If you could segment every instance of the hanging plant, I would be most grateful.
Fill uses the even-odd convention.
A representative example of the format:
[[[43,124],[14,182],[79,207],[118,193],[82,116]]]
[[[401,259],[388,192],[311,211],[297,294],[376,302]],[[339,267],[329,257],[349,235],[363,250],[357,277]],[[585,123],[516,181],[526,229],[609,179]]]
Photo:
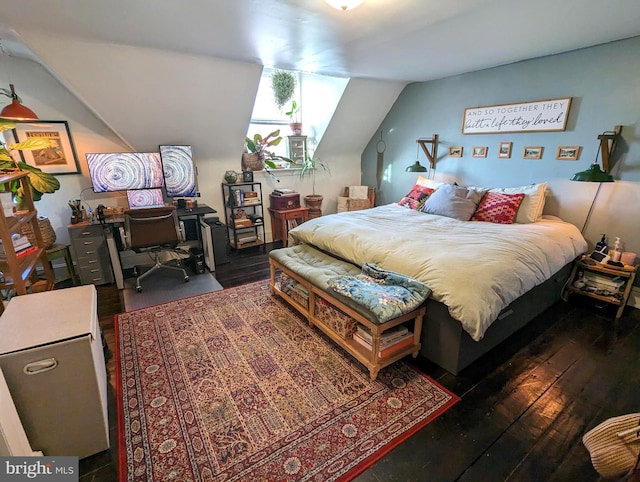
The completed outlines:
[[[280,70],[276,70],[272,75],[272,88],[275,102],[280,110],[293,96],[296,84],[296,78],[291,72]]]

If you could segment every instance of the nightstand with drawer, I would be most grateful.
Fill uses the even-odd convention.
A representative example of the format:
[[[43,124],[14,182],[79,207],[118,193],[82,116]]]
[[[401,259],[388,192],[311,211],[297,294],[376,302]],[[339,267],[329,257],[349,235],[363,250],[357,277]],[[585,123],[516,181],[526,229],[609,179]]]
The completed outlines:
[[[82,223],[69,225],[68,230],[73,250],[75,255],[77,271],[82,285],[92,284],[97,285],[110,284],[114,282],[114,278],[107,244],[102,225],[98,224]]]

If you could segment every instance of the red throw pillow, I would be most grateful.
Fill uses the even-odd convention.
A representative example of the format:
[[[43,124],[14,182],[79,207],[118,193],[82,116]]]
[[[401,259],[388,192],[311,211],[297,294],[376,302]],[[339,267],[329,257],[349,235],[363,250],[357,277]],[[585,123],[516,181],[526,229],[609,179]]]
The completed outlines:
[[[398,204],[405,207],[416,210],[420,208],[425,202],[428,198],[435,191],[434,189],[416,184],[409,193],[400,200]]]
[[[470,221],[482,221],[503,224],[512,224],[516,216],[519,207],[525,197],[525,193],[510,194],[491,192],[486,192],[483,196],[474,214]]]

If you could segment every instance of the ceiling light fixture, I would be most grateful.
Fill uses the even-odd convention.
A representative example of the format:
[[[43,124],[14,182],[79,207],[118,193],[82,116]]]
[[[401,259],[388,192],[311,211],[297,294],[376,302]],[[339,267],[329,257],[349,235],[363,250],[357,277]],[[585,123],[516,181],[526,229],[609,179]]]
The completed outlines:
[[[12,99],[11,103],[3,108],[0,114],[0,118],[23,121],[38,120],[38,116],[30,109],[22,104],[18,96],[15,92],[14,84],[10,84],[10,92],[3,88],[3,93]]]
[[[344,11],[351,10],[357,7],[362,4],[364,0],[325,0],[329,5],[336,9]]]

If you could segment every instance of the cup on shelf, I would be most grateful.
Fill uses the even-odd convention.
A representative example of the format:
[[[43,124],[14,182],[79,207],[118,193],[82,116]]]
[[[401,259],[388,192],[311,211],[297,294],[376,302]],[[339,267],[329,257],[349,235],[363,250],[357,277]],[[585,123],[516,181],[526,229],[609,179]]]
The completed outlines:
[[[623,264],[628,265],[634,265],[637,257],[636,253],[632,252],[622,252],[620,260]]]

